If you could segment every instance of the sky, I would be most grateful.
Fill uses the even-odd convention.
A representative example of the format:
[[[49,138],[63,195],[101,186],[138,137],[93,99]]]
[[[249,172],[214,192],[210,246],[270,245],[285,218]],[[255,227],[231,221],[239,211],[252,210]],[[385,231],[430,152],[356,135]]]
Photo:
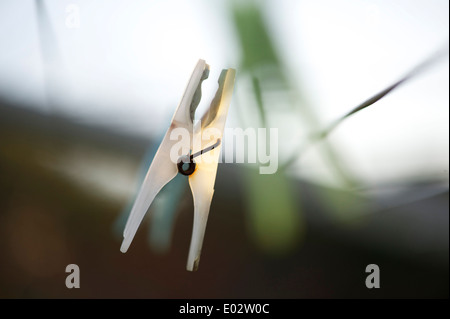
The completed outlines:
[[[246,102],[245,80],[240,81],[238,68],[240,59],[239,45],[230,19],[229,2],[198,0],[145,1],[103,0],[41,0],[48,16],[43,24],[37,20],[37,1],[25,0],[0,2],[0,95],[13,100],[22,101],[43,112],[62,114],[80,122],[111,126],[123,131],[144,136],[159,137],[166,128],[184,90],[187,81],[198,59],[205,59],[211,67],[210,79],[216,79],[223,68],[237,67],[236,99]],[[448,47],[449,5],[447,0],[349,1],[266,0],[260,2],[271,34],[290,80],[304,93],[311,108],[319,115],[320,123],[325,126],[357,105],[395,81],[441,47]],[[360,112],[341,125],[328,139],[337,149],[352,173],[369,185],[429,176],[439,179],[448,186],[449,148],[449,77],[448,56],[443,60],[378,103],[376,108]],[[300,121],[288,114],[274,114],[272,123],[279,128],[281,159],[287,158],[294,145],[303,143],[304,137]],[[319,153],[314,149],[296,163],[296,175],[330,185],[336,183]],[[216,88],[215,80],[204,82],[203,95],[209,101]],[[239,126],[238,111],[231,104],[227,127]],[[207,104],[201,103],[199,110],[206,110]]]

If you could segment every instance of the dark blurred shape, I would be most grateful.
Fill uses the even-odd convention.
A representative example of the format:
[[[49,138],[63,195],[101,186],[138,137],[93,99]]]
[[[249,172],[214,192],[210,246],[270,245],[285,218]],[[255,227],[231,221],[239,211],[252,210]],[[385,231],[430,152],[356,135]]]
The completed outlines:
[[[134,245],[126,255],[119,252],[120,242],[112,233],[112,225],[127,202],[109,198],[88,185],[81,187],[40,162],[43,153],[58,155],[77,145],[100,152],[112,160],[125,156],[137,167],[150,142],[104,128],[77,123],[62,117],[50,118],[0,99],[0,264],[0,297],[5,298],[282,298],[448,298],[448,190],[432,183],[404,185],[404,189],[388,201],[374,203],[352,193],[320,187],[305,182],[288,179],[297,206],[301,206],[306,229],[302,245],[282,256],[263,253],[249,237],[248,228],[253,221],[246,211],[247,202],[242,196],[246,184],[243,179],[248,169],[235,164],[223,164],[219,166],[215,193],[205,239],[201,270],[193,274],[184,270],[192,225],[192,200],[188,195],[181,200],[181,210],[176,221],[172,249],[165,255],[155,254],[149,248],[145,239],[147,232],[146,226],[139,230]],[[368,290],[365,286],[365,266],[375,262],[381,270],[381,288]],[[80,266],[81,288],[68,290],[65,285],[65,267],[72,262]],[[352,223],[337,223],[330,210],[347,210],[349,202],[362,204],[349,206],[358,211],[350,213]],[[420,197],[417,192],[424,189],[436,190],[435,195]],[[322,199],[324,193],[333,198],[332,205]],[[256,183],[261,182],[263,175],[254,175]],[[412,193],[414,198],[404,197]]]

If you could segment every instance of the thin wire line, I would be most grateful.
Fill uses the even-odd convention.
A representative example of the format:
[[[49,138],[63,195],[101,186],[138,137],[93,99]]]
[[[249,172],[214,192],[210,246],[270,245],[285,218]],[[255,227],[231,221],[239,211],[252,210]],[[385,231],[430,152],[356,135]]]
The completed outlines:
[[[216,142],[216,143],[206,148],[195,153],[191,155],[190,156],[190,161],[194,160],[192,159],[199,156],[203,154],[212,150],[219,145],[220,145],[221,141],[220,137]]]

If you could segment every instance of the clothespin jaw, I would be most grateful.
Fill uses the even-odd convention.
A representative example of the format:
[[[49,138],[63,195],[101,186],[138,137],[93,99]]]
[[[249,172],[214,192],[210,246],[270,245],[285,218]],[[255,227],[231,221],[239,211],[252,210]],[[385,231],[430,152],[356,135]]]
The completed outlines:
[[[204,60],[199,60],[188,83],[184,94],[175,112],[170,125],[152,162],[132,208],[123,234],[124,238],[120,249],[124,254],[128,249],[147,210],[158,193],[167,183],[175,177],[178,172],[189,176],[189,182],[194,200],[194,222],[187,266],[187,270],[197,270],[211,202],[214,191],[214,186],[221,147],[222,137],[235,80],[235,69],[223,70],[219,79],[219,87],[209,109],[202,118],[199,124],[194,127],[194,115],[201,98],[201,83],[209,76],[209,67]],[[190,159],[188,171],[182,169],[184,163],[176,162],[171,157],[174,146],[187,150],[193,155],[187,154],[183,157]],[[183,129],[189,132],[190,139],[186,141],[180,141],[170,138],[175,129]]]
[[[194,201],[194,216],[193,229],[188,259],[187,266],[187,270],[192,271],[197,270],[200,258],[201,250],[211,203],[214,191],[214,187],[221,148],[222,144],[220,143],[213,149],[202,155],[196,169],[193,174],[189,176],[189,182]],[[219,79],[219,88],[208,111],[203,117],[196,130],[195,138],[201,139],[201,149],[205,149],[218,141],[222,141],[224,129],[233,90],[235,77],[235,69],[223,70]]]

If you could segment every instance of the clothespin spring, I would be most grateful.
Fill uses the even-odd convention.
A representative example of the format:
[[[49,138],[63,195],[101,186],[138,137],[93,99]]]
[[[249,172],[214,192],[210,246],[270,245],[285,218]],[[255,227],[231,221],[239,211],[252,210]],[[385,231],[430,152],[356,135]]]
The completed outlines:
[[[178,172],[182,174],[183,175],[188,176],[194,173],[196,166],[196,164],[193,159],[203,154],[212,150],[216,147],[221,144],[221,139],[219,138],[216,142],[216,143],[189,156],[185,155],[180,157],[177,164]]]

